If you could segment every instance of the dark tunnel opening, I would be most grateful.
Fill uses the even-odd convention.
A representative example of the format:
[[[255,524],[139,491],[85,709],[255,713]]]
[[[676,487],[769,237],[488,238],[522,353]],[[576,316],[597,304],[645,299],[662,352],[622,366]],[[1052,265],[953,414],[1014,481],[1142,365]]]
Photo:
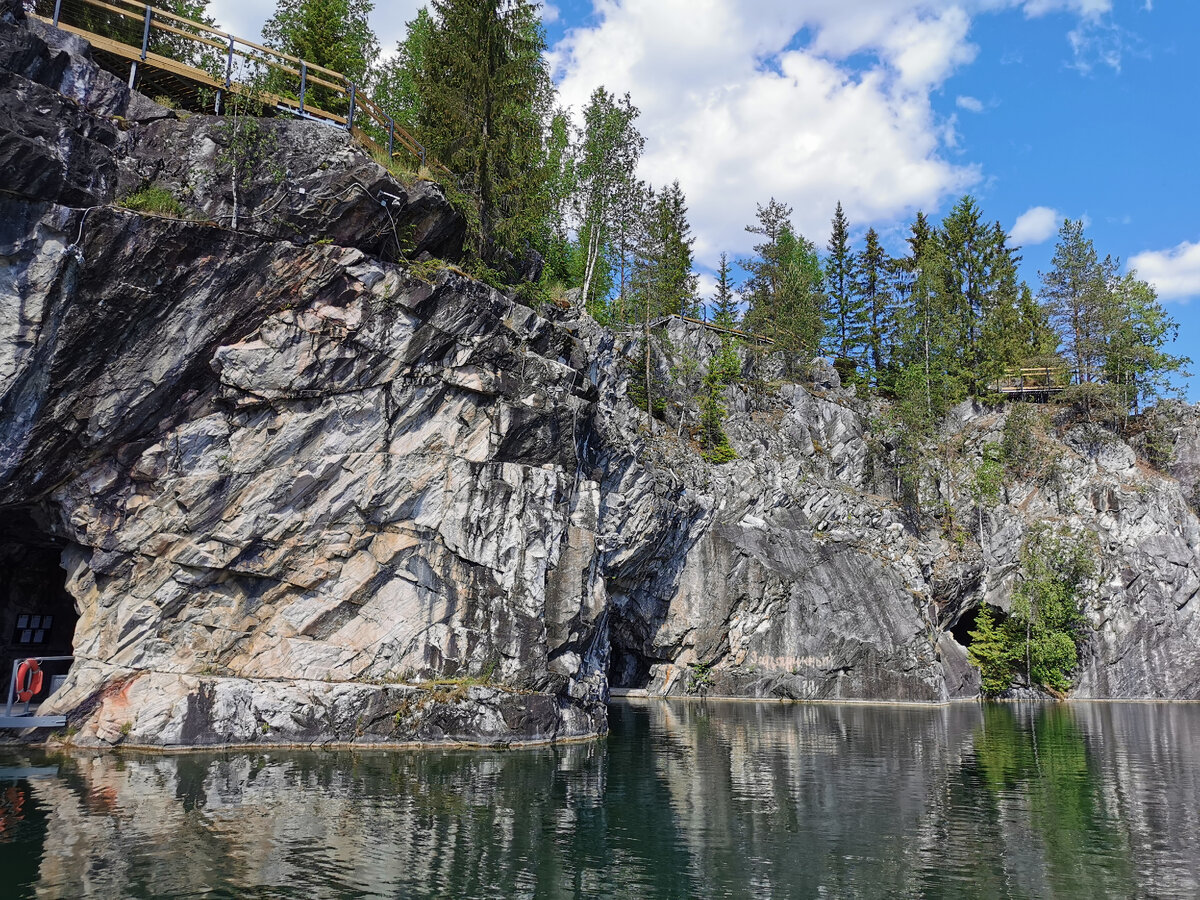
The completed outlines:
[[[15,670],[23,660],[72,656],[74,635],[78,617],[74,599],[66,589],[66,574],[60,562],[66,542],[42,529],[28,509],[0,510],[0,699],[0,715],[5,711]],[[31,712],[61,685],[70,667],[70,659],[48,659],[39,662],[42,685],[29,702]],[[14,700],[14,713],[24,711],[25,704]]]
[[[981,607],[977,606],[964,612],[949,630],[957,643],[964,647],[969,647],[971,643],[970,632],[976,629],[976,623]]]

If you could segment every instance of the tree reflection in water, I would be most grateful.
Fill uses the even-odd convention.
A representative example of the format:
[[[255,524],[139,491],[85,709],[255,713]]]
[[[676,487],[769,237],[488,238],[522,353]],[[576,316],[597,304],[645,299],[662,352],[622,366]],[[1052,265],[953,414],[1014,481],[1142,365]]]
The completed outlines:
[[[1100,704],[1029,706],[964,704],[942,707],[753,704],[709,701],[613,705],[611,737],[592,743],[523,751],[273,752],[155,756],[76,753],[47,759],[25,753],[13,765],[52,765],[50,777],[12,780],[25,802],[0,845],[0,865],[15,876],[17,897],[711,897],[724,896],[1067,897],[1200,895],[1200,764],[1190,752],[1200,739],[1200,707]]]

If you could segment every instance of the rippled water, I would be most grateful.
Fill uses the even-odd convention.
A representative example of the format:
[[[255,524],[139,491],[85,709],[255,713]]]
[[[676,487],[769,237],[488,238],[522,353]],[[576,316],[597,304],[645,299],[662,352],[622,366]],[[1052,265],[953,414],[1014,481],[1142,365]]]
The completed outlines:
[[[1200,705],[953,706],[948,708],[653,702],[613,705],[608,740],[554,749],[501,752],[296,752],[166,755],[0,753],[0,897],[227,897],[231,898],[420,897],[1200,897]]]

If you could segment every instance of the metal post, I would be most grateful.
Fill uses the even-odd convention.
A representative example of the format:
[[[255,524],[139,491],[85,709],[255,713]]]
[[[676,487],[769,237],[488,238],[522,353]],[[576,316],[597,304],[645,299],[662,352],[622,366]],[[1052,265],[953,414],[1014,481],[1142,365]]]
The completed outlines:
[[[151,24],[153,9],[150,5],[146,5],[145,10],[143,35],[141,49],[140,60],[145,61],[147,57],[148,42]]]
[[[234,51],[234,37],[230,34],[227,55],[225,77],[225,89],[229,90],[231,86],[232,63]]]
[[[144,62],[147,57],[148,42],[153,8],[146,4],[145,9],[143,35],[139,60]],[[137,60],[131,62],[131,67],[128,86],[131,90],[134,89],[137,79],[139,66]]]
[[[356,90],[355,86],[352,82],[349,86],[349,111],[347,121],[347,130],[352,132],[356,105]]]
[[[388,154],[389,160],[392,159],[394,151],[394,119],[390,115],[388,118],[389,123],[388,140]]]
[[[54,10],[52,23],[56,28],[59,23],[62,0],[56,0]]]
[[[20,664],[20,660],[14,660],[13,662],[6,708],[6,716],[11,717],[15,695],[15,688],[17,673]]]
[[[304,113],[306,89],[306,79],[307,67],[306,62],[302,60],[300,64],[300,81],[299,108],[300,114]]]

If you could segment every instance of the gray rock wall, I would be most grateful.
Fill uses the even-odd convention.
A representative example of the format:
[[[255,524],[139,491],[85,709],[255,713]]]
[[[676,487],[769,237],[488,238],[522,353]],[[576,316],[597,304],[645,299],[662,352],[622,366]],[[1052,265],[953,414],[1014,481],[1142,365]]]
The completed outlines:
[[[1075,692],[1083,697],[1200,697],[1200,526],[1182,488],[1107,434],[1051,424],[1040,432],[1039,471],[1008,481],[1001,504],[977,509],[968,486],[986,442],[998,440],[1007,412],[964,406],[948,419],[923,490],[945,515],[916,524],[898,504],[882,409],[854,398],[828,366],[789,376],[796,362],[742,351],[747,385],[727,390],[728,432],[740,458],[720,467],[704,462],[692,437],[695,404],[668,402],[665,422],[652,422],[627,399],[627,376],[637,337],[605,330],[577,310],[536,312],[450,268],[409,263],[460,254],[464,223],[434,183],[400,184],[335,129],[306,122],[268,122],[284,178],[264,171],[243,195],[237,231],[220,161],[223,122],[158,108],[95,67],[84,44],[40,26],[23,27],[14,6],[0,41],[0,158],[11,162],[0,211],[0,476],[0,544],[57,547],[79,612],[70,680],[42,709],[68,713],[78,743],[178,744],[550,740],[602,732],[607,686],[776,698],[935,701],[976,696],[979,678],[966,661],[964,624],[982,601],[1007,608],[1025,536],[1042,521],[1092,535],[1101,569],[1085,605],[1093,627]],[[653,363],[664,383],[689,355],[701,368],[721,344],[715,333],[674,319],[653,344]],[[117,208],[113,201],[147,182],[171,188],[188,212],[182,221]],[[1177,429],[1174,473],[1185,480],[1200,440],[1193,416]]]

